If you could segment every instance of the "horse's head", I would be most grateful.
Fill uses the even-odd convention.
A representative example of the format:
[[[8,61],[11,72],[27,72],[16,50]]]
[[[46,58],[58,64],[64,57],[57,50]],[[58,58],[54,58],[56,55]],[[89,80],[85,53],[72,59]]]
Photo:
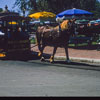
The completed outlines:
[[[65,20],[61,23],[60,27],[61,25],[61,30],[63,31],[68,30],[72,30],[74,26],[74,21],[72,20]]]

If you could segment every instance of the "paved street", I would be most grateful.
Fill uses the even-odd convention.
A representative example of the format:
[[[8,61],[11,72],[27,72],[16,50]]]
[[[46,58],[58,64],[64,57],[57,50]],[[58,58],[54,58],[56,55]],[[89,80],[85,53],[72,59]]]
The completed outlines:
[[[47,62],[40,62],[39,60],[21,61],[16,61],[8,60],[4,61],[0,60],[0,96],[100,96],[100,69],[99,67],[100,65],[90,64],[81,63],[73,62],[69,64],[65,63],[62,60],[61,62],[57,61],[53,64],[51,64]]]

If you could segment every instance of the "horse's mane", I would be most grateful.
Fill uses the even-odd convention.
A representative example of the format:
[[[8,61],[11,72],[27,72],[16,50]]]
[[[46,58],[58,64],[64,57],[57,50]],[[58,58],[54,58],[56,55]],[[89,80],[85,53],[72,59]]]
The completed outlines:
[[[39,30],[38,31],[50,29],[59,30],[59,25],[55,27],[49,26],[48,25],[44,26],[38,27]],[[62,31],[69,29],[68,28],[68,26],[69,20],[64,20],[60,25]]]
[[[66,29],[68,29],[68,24],[69,20],[65,20],[60,24],[61,28],[62,31]],[[55,29],[59,29],[59,26],[56,26]]]

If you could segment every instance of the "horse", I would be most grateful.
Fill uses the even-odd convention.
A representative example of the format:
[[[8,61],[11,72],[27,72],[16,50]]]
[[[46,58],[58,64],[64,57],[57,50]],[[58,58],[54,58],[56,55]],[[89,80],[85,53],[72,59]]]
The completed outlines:
[[[57,26],[55,27],[47,26],[49,25],[43,26],[38,26],[36,33],[36,37],[38,48],[40,52],[38,53],[38,57],[39,56],[41,57],[41,61],[44,61],[43,52],[43,51],[46,46],[50,46],[54,47],[53,53],[50,58],[50,61],[51,63],[54,62],[54,56],[58,47],[62,47],[65,48],[66,58],[67,60],[65,61],[70,62],[68,52],[68,44],[70,37],[73,33],[73,24],[74,24],[72,20],[65,20]]]

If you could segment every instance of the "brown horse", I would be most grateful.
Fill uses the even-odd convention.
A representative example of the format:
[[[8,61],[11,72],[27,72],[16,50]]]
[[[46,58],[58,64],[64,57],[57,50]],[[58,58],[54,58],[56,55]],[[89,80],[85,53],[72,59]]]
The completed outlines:
[[[41,27],[39,26],[36,33],[37,45],[38,43],[38,48],[40,51],[38,54],[38,56],[41,56],[41,61],[45,60],[44,59],[43,55],[43,51],[46,46],[53,46],[54,48],[53,53],[50,58],[50,62],[53,62],[54,60],[54,56],[56,52],[58,46],[59,47],[63,47],[65,48],[66,58],[67,56],[67,61],[69,61],[68,48],[68,44],[70,36],[73,32],[73,22],[70,20],[66,20],[62,22],[62,23],[55,27],[45,26],[41,26]]]

